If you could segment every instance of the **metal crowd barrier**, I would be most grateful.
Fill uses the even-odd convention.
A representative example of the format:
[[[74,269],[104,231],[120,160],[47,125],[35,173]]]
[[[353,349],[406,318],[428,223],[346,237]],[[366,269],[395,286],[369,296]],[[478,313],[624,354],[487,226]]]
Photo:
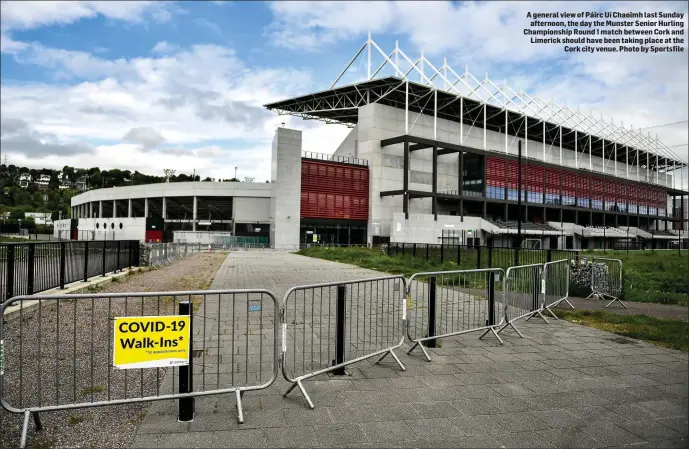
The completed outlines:
[[[287,396],[296,386],[300,389],[310,408],[315,408],[303,384],[304,380],[329,372],[339,375],[345,374],[345,366],[380,355],[377,364],[389,354],[402,370],[406,369],[393,351],[400,348],[404,340],[404,324],[406,310],[404,300],[406,282],[403,276],[389,276],[368,279],[297,286],[287,291],[283,299],[282,364],[283,376],[292,384],[283,395]]]
[[[421,349],[427,360],[432,361],[425,347],[436,347],[436,339],[485,330],[480,339],[491,331],[502,344],[502,340],[494,329],[502,324],[497,322],[502,315],[501,307],[502,301],[496,302],[496,283],[500,282],[505,274],[504,270],[498,268],[494,269],[484,269],[414,273],[409,280],[407,294],[407,317],[406,330],[407,338],[412,344],[409,354],[417,347]],[[498,295],[502,289],[502,285],[497,284]]]
[[[413,345],[409,353],[418,345],[430,362],[426,347],[433,347],[436,339],[484,330],[480,338],[491,332],[503,343],[498,333],[510,326],[523,338],[513,323],[522,318],[540,316],[542,311],[567,300],[569,267],[567,260],[508,268],[416,273],[407,282],[402,275],[298,286],[289,289],[280,305],[274,294],[264,289],[29,296],[17,296],[0,305],[0,405],[10,412],[24,415],[20,447],[25,447],[30,417],[41,430],[40,412],[172,399],[179,400],[180,421],[193,420],[194,396],[235,393],[238,421],[243,422],[242,400],[244,392],[265,389],[273,384],[280,370],[290,385],[284,397],[298,386],[311,410],[315,407],[302,381],[327,373],[344,375],[346,366],[375,357],[378,364],[389,354],[403,371],[407,370],[395,353],[407,337]],[[149,365],[115,366],[115,348],[119,339],[114,325],[118,317],[174,318],[189,315],[189,357],[162,367]],[[152,248],[152,260],[167,261],[188,254],[190,245],[161,244]],[[39,301],[29,312],[20,307],[18,319],[4,319],[6,308],[21,301]],[[607,278],[619,275],[621,291],[621,261],[612,259],[596,259],[597,263],[610,265]],[[617,283],[602,284],[592,281],[600,294],[615,295]]]
[[[510,326],[520,337],[525,338],[514,324],[517,320],[539,316],[547,323],[546,319],[541,313],[544,307],[543,303],[540,296],[543,267],[542,263],[512,267],[508,268],[505,274],[504,283],[504,323],[501,328],[497,331],[498,333]]]
[[[173,243],[155,243],[150,245],[150,252],[148,265],[157,268],[170,264],[174,260],[185,257],[192,254],[203,251],[205,248],[199,244]]]
[[[543,285],[544,305],[543,309],[548,311],[555,319],[559,319],[551,309],[564,302],[574,310],[574,306],[568,301],[569,293],[570,260],[558,260],[560,261],[549,262],[544,264],[543,275]]]
[[[592,262],[591,273],[591,288],[592,292],[586,299],[597,297],[603,300],[611,300],[605,307],[607,307],[618,301],[624,308],[628,307],[620,300],[623,290],[623,267],[621,259],[617,259],[594,257]]]
[[[193,397],[227,393],[235,393],[239,423],[243,422],[242,397],[245,392],[266,389],[276,380],[278,373],[278,325],[279,303],[272,292],[260,289],[201,291],[27,296],[14,297],[0,306],[0,350],[4,350],[4,363],[0,357],[0,403],[8,412],[24,415],[20,447],[25,447],[30,416],[34,419],[36,430],[42,429],[39,413],[52,411],[174,399],[180,399],[180,420],[193,420]],[[134,364],[122,369],[115,367],[114,354],[117,339],[126,334],[117,335],[114,318],[119,317],[173,317],[190,315],[188,366],[146,367]],[[27,313],[20,310],[18,319],[4,320],[4,310],[15,303],[37,300],[39,305]],[[165,343],[161,334],[160,347],[168,348],[176,345]],[[157,348],[155,336],[148,345]]]

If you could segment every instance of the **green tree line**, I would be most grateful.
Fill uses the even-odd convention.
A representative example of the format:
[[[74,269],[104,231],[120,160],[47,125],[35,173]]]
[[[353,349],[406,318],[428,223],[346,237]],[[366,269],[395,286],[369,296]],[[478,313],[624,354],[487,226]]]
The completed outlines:
[[[61,210],[63,218],[69,218],[71,212],[70,201],[73,196],[81,192],[77,188],[77,181],[83,181],[87,190],[164,182],[166,177],[149,175],[134,171],[116,169],[104,170],[94,167],[88,169],[65,166],[62,170],[42,169],[37,169],[1,164],[0,169],[0,188],[3,194],[0,198],[0,213],[9,213],[9,217],[4,222],[15,222],[19,220],[25,220],[25,212],[50,212],[52,219],[58,219]],[[200,181],[200,177],[186,174],[176,174],[170,177],[169,182]],[[41,175],[48,175],[50,179],[47,188],[40,188],[36,182]],[[29,174],[32,180],[27,187],[20,187],[19,183],[21,174]],[[64,180],[70,184],[69,188],[59,189]],[[22,226],[31,228],[31,220],[26,220]],[[226,181],[237,181],[234,179]]]

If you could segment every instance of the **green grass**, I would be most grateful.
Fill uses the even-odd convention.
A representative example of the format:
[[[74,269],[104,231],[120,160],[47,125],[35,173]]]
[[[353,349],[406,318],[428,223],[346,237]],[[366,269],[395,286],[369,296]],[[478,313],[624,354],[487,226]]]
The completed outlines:
[[[68,419],[68,423],[71,427],[75,426],[80,423],[84,421],[84,419],[82,416],[78,415],[70,415]]]
[[[388,256],[381,253],[380,249],[358,248],[342,248],[315,247],[301,249],[296,253],[305,256],[340,262],[391,274],[408,277],[415,273],[430,271],[445,271],[467,269],[454,262],[446,262],[442,264],[434,260],[426,261],[424,257],[401,256]]]
[[[683,250],[680,254],[677,250],[657,251],[647,251],[608,251],[604,254],[599,251],[595,253],[589,252],[582,252],[582,256],[590,257],[594,255],[601,257],[614,258],[622,260],[624,281],[624,299],[628,301],[683,305],[689,305],[689,251]]]
[[[676,251],[646,251],[631,252],[622,251],[592,252],[582,252],[580,256],[590,258],[594,256],[622,259],[624,275],[624,299],[628,301],[683,305],[689,305],[689,253],[685,250],[680,254]],[[359,248],[337,248],[319,247],[300,249],[297,254],[355,265],[364,268],[407,277],[414,273],[426,271],[444,271],[477,268],[478,254],[475,249],[462,249],[460,264],[450,261],[440,263],[439,248],[431,248],[429,252],[429,260],[425,261],[425,249],[417,248],[417,257],[411,256],[412,248],[410,244],[405,250],[406,255],[385,256],[379,249]],[[493,249],[492,266],[505,269],[513,264],[513,250]],[[570,284],[570,291],[573,296],[587,296],[590,292],[586,286],[581,292],[577,290],[575,285]],[[481,256],[481,268],[487,268],[487,251],[483,250]],[[457,260],[456,249],[446,250],[445,257]],[[562,256],[559,251],[553,251],[553,260]],[[529,263],[546,262],[538,260],[528,260]]]
[[[94,386],[81,389],[79,393],[80,397],[83,397],[88,396],[92,394],[96,394],[104,392],[106,390],[105,386],[101,385],[94,385]]]
[[[0,243],[8,242],[9,243],[27,243],[31,242],[30,240],[22,238],[8,237],[0,237]]]
[[[689,323],[681,320],[656,318],[643,315],[620,315],[605,311],[565,310],[556,308],[556,313],[561,319],[611,332],[626,337],[638,339],[669,348],[689,353]]]

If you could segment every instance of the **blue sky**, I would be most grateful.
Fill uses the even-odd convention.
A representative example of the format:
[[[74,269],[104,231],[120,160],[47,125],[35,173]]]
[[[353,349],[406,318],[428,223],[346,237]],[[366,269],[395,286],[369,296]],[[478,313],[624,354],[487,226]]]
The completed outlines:
[[[270,144],[274,127],[282,121],[304,131],[304,150],[331,153],[349,131],[345,128],[277,116],[261,107],[268,102],[328,88],[372,31],[375,42],[388,54],[397,42],[410,58],[417,58],[421,49],[439,67],[445,58],[460,74],[467,63],[472,74],[481,81],[488,71],[491,80],[571,106],[579,105],[629,126],[642,127],[687,120],[687,54],[646,56],[623,54],[613,56],[565,54],[560,47],[531,45],[523,34],[526,12],[650,9],[687,11],[686,5],[678,3],[538,2],[32,2],[2,2],[2,51],[0,55],[2,90],[2,153],[11,163],[35,167],[92,166],[128,168],[156,174],[166,167],[191,172],[194,168],[205,176],[224,177],[237,165],[241,174],[263,181],[269,176]],[[686,158],[687,131],[686,124],[652,129],[665,142]],[[364,58],[355,65],[354,79],[365,74]]]

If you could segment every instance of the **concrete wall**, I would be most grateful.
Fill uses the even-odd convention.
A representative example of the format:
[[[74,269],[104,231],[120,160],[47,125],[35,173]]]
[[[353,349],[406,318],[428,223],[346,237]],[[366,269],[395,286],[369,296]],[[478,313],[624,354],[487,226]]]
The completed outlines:
[[[194,196],[211,197],[215,196],[224,197],[251,197],[266,198],[270,197],[272,185],[268,183],[226,182],[178,182],[174,183],[161,183],[90,190],[90,191],[71,197],[71,206],[73,207],[92,202],[131,199],[173,197],[189,197]],[[93,207],[97,213],[97,203]]]
[[[271,197],[270,232],[271,247],[278,249],[299,249],[300,210],[301,192],[301,161],[302,135],[301,131],[281,127],[276,130],[272,147],[272,160],[276,167],[275,178],[270,185],[274,186],[273,196]]]
[[[236,197],[234,200],[233,207],[234,221],[237,223],[256,223],[254,222],[268,223],[270,219],[271,203],[270,198],[240,197]]]
[[[410,214],[407,221],[403,213],[395,213],[393,217],[390,236],[391,242],[410,243],[440,244],[443,230],[448,231],[472,231],[471,236],[467,235],[467,238],[480,238],[482,244],[484,243],[486,234],[482,229],[487,223],[479,217],[465,217],[462,223],[460,216],[438,215],[438,221],[434,221],[433,215],[427,214]]]
[[[78,219],[78,223],[79,239],[100,240],[145,240],[146,226],[146,219],[142,217],[138,218],[82,218]],[[57,220],[55,227],[56,230],[69,231],[69,220]]]
[[[342,142],[335,152],[334,155],[338,156],[358,158],[358,135],[357,126],[355,126],[349,133]]]

